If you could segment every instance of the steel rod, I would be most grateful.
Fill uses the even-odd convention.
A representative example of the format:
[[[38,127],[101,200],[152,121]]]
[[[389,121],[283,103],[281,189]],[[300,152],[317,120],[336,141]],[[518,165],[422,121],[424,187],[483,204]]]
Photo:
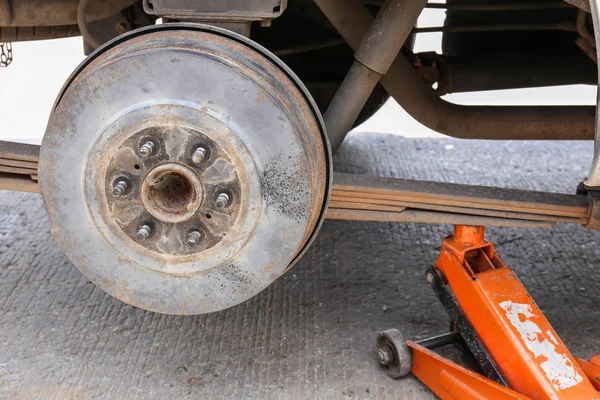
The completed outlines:
[[[370,25],[356,50],[354,62],[335,95],[324,115],[324,119],[333,152],[337,150],[355,121],[381,77],[388,69],[398,54],[428,0],[386,0],[373,21]]]
[[[381,77],[381,74],[371,70],[358,61],[354,61],[350,69],[336,93],[323,116],[332,151],[335,152],[339,148],[347,134],[351,129],[359,114]]]
[[[426,348],[430,349],[435,349],[440,347],[457,343],[462,342],[462,337],[459,331],[453,331],[417,341],[415,343]]]

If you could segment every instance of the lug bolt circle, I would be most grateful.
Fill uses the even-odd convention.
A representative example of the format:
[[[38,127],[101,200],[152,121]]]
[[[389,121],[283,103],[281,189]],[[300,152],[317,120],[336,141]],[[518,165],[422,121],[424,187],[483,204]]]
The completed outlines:
[[[230,199],[228,194],[224,193],[220,193],[217,198],[215,202],[215,206],[219,209],[224,209],[228,204]]]
[[[152,230],[150,226],[148,225],[142,225],[137,232],[137,236],[138,240],[143,241],[147,239],[150,235]]]
[[[115,184],[113,188],[112,193],[114,196],[118,197],[124,194],[128,188],[128,183],[124,180],[120,180]]]
[[[152,154],[154,152],[155,146],[154,142],[150,141],[146,141],[140,148],[140,154],[143,156],[148,156]]]
[[[201,237],[201,233],[198,231],[194,230],[187,235],[187,244],[192,247],[197,245],[200,243]]]
[[[199,164],[200,163],[205,159],[207,152],[206,148],[199,146],[194,152],[192,156],[192,160],[195,164]]]

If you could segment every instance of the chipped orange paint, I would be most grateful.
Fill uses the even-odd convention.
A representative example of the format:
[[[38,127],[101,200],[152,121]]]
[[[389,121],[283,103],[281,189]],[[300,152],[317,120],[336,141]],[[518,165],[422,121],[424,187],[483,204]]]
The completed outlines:
[[[585,374],[519,280],[514,272],[501,261],[495,252],[493,244],[484,240],[484,227],[456,226],[454,235],[445,239],[435,267],[443,273],[454,293],[462,310],[511,387],[521,393],[534,399],[600,399],[598,393]]]

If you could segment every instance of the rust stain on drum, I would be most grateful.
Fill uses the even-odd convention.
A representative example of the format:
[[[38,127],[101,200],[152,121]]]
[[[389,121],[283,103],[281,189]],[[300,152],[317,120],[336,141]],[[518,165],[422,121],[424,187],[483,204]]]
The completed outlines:
[[[295,144],[299,144],[304,152],[292,161],[283,159],[267,161],[260,166],[271,170],[266,174],[258,173],[264,201],[272,201],[271,206],[302,225],[294,230],[284,225],[280,231],[281,238],[294,244],[296,253],[292,258],[292,264],[306,247],[320,223],[328,198],[328,186],[331,180],[328,148],[318,111],[295,76],[277,60],[269,60],[268,56],[249,42],[245,43],[243,38],[229,38],[227,32],[218,29],[182,24],[179,30],[174,24],[168,27],[154,27],[136,32],[123,44],[124,39],[96,54],[71,81],[56,102],[74,92],[92,89],[85,87],[86,78],[97,71],[124,58],[150,51],[157,52],[163,49],[188,53],[215,59],[236,71],[240,76],[260,87],[255,100],[249,99],[256,107],[268,99],[280,107],[284,122],[288,122],[293,128]],[[183,314],[192,313],[189,303],[200,303],[204,294],[184,301],[185,296],[172,303],[139,296],[147,289],[140,289],[134,279],[130,282],[118,279],[108,282],[104,278],[100,283],[96,271],[84,262],[79,265],[97,283],[122,300],[140,307],[156,311]],[[245,256],[234,256],[229,267],[223,269],[222,279],[229,280],[233,291],[221,302],[229,306],[234,304],[231,299],[247,298],[256,292],[250,286],[261,283],[260,279],[248,273],[247,268],[232,268],[239,262],[241,266],[247,261]],[[133,77],[125,67],[112,75],[114,84]],[[261,269],[267,273],[286,267],[276,262],[270,262]],[[57,212],[50,195],[47,206],[53,215]],[[77,244],[68,239],[65,245],[69,251],[77,248]],[[134,67],[141,71],[146,71],[145,64],[136,60]],[[241,180],[247,179],[243,164],[237,176]],[[94,94],[104,98],[110,92],[98,89]],[[112,155],[104,154],[98,160],[105,164]],[[131,264],[132,276],[143,266]],[[57,191],[56,181],[47,186],[52,193]],[[87,190],[85,196],[88,203],[96,201]],[[279,255],[280,249],[272,249],[278,258],[291,256],[283,254]],[[291,175],[285,173],[285,169],[291,166],[296,173]],[[56,121],[55,130],[60,130],[64,121]],[[196,46],[198,42],[211,43],[216,45]],[[136,163],[129,162],[126,167],[136,169]],[[255,71],[248,66],[261,65],[260,69]],[[216,221],[216,215],[207,216],[207,220]],[[98,188],[103,192],[111,186]],[[281,198],[281,190],[288,194]],[[204,113],[211,110],[203,106]]]

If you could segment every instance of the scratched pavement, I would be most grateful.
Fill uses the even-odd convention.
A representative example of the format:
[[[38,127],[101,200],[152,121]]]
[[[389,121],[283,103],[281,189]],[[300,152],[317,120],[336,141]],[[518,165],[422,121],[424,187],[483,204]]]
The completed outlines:
[[[376,363],[374,341],[378,330],[397,327],[409,338],[418,339],[447,331],[448,318],[424,278],[424,270],[435,262],[442,238],[452,230],[450,226],[365,222],[326,221],[315,243],[295,268],[253,299],[233,308],[213,314],[187,317],[155,314],[122,303],[99,290],[77,271],[54,244],[40,195],[0,191],[0,399],[428,399],[435,398],[416,379],[390,380]],[[337,171],[364,174],[573,193],[578,182],[585,178],[591,158],[591,142],[495,142],[440,139],[410,139],[384,134],[352,134],[335,159]],[[573,354],[586,359],[600,351],[598,324],[600,317],[600,234],[577,226],[561,225],[549,230],[489,228],[487,235],[505,262],[513,267]]]

